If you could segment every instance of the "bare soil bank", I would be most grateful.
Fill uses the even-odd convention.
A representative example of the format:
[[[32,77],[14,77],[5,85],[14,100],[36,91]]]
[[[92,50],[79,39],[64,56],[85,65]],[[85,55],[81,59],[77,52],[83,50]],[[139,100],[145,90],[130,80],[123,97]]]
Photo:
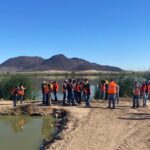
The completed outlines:
[[[148,107],[145,108],[141,107],[137,109],[131,109],[131,102],[124,101],[119,104],[115,110],[111,110],[107,109],[107,103],[92,103],[93,108],[88,108],[66,107],[66,110],[70,112],[69,120],[68,124],[67,129],[63,131],[61,135],[63,139],[55,142],[51,146],[50,150],[136,150],[150,150],[150,108]]]

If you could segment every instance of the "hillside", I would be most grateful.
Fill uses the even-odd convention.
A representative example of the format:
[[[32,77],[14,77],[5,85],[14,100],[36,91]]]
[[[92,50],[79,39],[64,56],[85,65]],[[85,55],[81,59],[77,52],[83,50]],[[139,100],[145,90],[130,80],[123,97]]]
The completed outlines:
[[[100,65],[98,64],[89,62],[89,61],[78,58],[69,58],[61,54],[57,55],[55,55],[49,58],[50,59],[46,59],[39,57],[35,57],[23,56],[11,58],[7,60],[0,65],[0,71],[47,71],[51,70],[70,71],[82,71],[88,70],[107,71],[114,71],[118,72],[123,71],[122,69],[117,67],[111,66]]]

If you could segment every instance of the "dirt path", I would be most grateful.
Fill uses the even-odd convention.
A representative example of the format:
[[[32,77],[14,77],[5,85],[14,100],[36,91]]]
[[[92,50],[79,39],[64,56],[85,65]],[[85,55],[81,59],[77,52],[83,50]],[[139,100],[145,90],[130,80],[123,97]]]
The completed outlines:
[[[63,150],[150,150],[150,109],[148,106],[147,108],[131,109],[130,106],[131,104],[128,102],[123,102],[118,105],[117,109],[113,110],[106,109],[108,104],[104,103],[92,103],[93,108],[88,109],[86,108],[79,108],[71,107],[73,108],[68,108],[71,114],[71,119],[75,118],[78,120],[75,129],[71,130],[72,131],[67,130],[63,133],[64,139],[54,143],[50,149]]]

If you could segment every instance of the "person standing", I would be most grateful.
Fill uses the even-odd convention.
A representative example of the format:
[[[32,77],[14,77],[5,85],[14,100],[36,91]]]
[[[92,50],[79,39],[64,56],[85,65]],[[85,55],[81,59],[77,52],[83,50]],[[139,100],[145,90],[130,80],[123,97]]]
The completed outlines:
[[[11,94],[12,92],[13,105],[15,108],[16,106],[16,104],[18,99],[19,91],[19,87],[16,87],[12,89]]]
[[[42,97],[43,95],[42,102],[44,104],[46,104],[46,90],[47,84],[46,86],[46,81],[43,81],[43,83],[41,85]]]
[[[147,85],[148,91],[148,98],[150,101],[150,80],[149,80]]]
[[[144,81],[142,84],[141,90],[143,98],[143,107],[147,106],[148,92],[148,86],[146,82]]]
[[[53,85],[53,89],[55,100],[56,102],[58,100],[57,95],[59,88],[59,86],[56,80],[55,82],[54,80]]]
[[[25,91],[26,88],[22,85],[24,84],[20,84],[19,89],[19,99],[21,104],[23,100],[24,99]]]
[[[136,81],[135,80],[133,87],[133,108],[138,108],[139,107],[139,103],[140,91],[140,87]]]
[[[75,105],[73,95],[73,88],[72,79],[69,79],[69,81],[67,85],[67,87],[68,97],[67,95],[69,105],[71,105],[71,102],[73,107]]]
[[[102,100],[105,100],[106,92],[106,85],[105,81],[102,81],[101,84],[101,96]]]
[[[67,80],[64,80],[62,87],[63,99],[63,105],[66,105],[66,101],[67,89]]]
[[[116,93],[117,91],[116,92],[117,87],[116,89],[117,86],[113,79],[112,78],[108,86],[108,96],[109,104],[108,108],[111,108],[111,104],[112,104],[112,108],[115,109]]]
[[[48,93],[47,98],[46,105],[50,106],[49,105],[51,106],[52,104],[52,100],[51,102],[52,97],[53,87],[53,85],[51,81],[49,81],[48,84],[48,90],[49,88],[47,95]]]
[[[120,88],[119,84],[116,83],[116,99],[118,105],[119,103],[119,96]]]
[[[77,80],[76,88],[77,94],[77,101],[80,105],[81,104],[82,98],[81,99],[82,95],[81,92],[82,94],[82,86],[80,82],[80,80]]]
[[[83,87],[83,97],[86,104],[87,109],[88,108],[91,107],[90,102],[89,103],[91,93],[89,81],[86,79],[85,79]]]

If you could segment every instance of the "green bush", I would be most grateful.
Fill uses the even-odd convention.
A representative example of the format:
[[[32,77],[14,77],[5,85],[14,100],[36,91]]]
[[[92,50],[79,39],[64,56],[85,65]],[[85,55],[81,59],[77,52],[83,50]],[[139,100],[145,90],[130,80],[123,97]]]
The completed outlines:
[[[38,95],[38,91],[36,87],[34,87],[35,83],[33,82],[35,82],[32,78],[28,76],[28,77],[24,75],[14,75],[12,76],[8,76],[1,78],[0,83],[0,98],[9,99],[11,99],[11,93],[12,89],[20,85],[21,84],[23,84],[26,89],[25,92],[25,99],[36,99]]]

